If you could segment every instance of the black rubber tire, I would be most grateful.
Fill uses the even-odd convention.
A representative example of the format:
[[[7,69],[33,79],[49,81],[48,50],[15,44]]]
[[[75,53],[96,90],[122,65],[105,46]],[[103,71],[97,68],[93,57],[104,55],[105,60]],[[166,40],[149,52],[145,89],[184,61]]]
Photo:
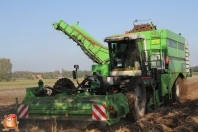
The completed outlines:
[[[62,78],[58,80],[57,81],[53,87],[54,88],[62,91],[65,92],[69,89],[74,89],[75,87],[74,83],[69,79],[67,78]]]
[[[146,105],[147,101],[145,100],[147,100],[146,95],[146,88],[145,88],[143,80],[139,77],[133,77],[128,84],[127,89],[126,98],[127,96],[129,106],[129,110],[130,110],[128,114],[127,113],[127,117],[131,120],[137,120],[141,118],[145,115],[146,111]],[[141,97],[138,102],[138,98],[139,96],[135,95],[138,93],[134,90],[136,89],[139,89],[141,92],[142,97]]]
[[[187,88],[184,81],[186,79],[184,79],[180,77],[179,76],[175,82],[175,85],[174,83],[172,94],[173,92],[172,96],[173,94],[173,98],[172,102],[183,103],[181,102],[185,101],[187,94],[186,96],[187,90]]]

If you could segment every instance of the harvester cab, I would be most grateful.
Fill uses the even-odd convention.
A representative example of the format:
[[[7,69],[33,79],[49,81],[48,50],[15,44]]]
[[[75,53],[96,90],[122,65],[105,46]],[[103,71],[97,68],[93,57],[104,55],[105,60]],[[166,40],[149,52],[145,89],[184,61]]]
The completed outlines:
[[[118,36],[114,36],[105,38],[104,42],[108,42],[110,58],[110,68],[111,70],[110,75],[113,76],[141,76],[142,71],[141,70],[140,68],[142,63],[140,57],[141,57],[140,50],[138,44],[139,42],[139,45],[145,45],[144,42],[144,36],[143,36],[139,34],[123,34],[125,35]],[[131,71],[134,71],[132,75]]]
[[[116,35],[108,37],[106,37],[103,41],[108,43],[109,54],[110,62],[110,75],[113,76],[142,76],[146,75],[149,67],[148,66],[149,57],[148,56],[146,40],[146,36],[140,33],[140,32],[157,30],[156,29],[156,25],[155,27],[152,22],[149,24],[143,24],[135,25],[135,23],[140,22],[136,19],[133,23],[134,27],[132,30],[125,32],[125,34],[120,35]],[[140,20],[140,21],[144,21],[145,20]]]

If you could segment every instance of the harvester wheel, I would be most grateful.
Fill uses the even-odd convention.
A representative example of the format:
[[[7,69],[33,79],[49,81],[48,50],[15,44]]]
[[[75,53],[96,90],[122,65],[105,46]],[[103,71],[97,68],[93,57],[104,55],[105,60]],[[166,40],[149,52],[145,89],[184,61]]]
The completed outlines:
[[[186,86],[184,82],[184,79],[180,77],[178,77],[174,85],[173,90],[173,102],[177,102],[180,103],[184,101],[185,101],[186,97],[187,90]]]
[[[70,79],[66,78],[62,78],[58,80],[53,87],[54,88],[65,92],[69,89],[74,89],[75,88],[74,84]]]
[[[146,91],[143,80],[139,77],[134,77],[129,83],[127,90],[126,96],[128,99],[129,108],[130,110],[127,116],[128,116],[128,118],[132,119],[137,120],[141,118],[145,115],[146,109]]]

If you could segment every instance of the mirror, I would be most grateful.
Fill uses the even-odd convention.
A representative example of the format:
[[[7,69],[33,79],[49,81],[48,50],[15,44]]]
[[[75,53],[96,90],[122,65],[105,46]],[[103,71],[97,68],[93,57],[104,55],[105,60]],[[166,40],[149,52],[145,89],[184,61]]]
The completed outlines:
[[[76,69],[79,69],[79,65],[74,65],[75,70]]]

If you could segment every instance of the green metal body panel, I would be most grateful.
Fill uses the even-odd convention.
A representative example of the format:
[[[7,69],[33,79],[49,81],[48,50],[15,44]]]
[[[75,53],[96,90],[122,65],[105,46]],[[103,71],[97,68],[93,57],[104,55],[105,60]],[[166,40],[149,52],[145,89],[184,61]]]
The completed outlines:
[[[168,87],[170,93],[173,84],[180,73],[183,77],[186,77],[186,71],[185,64],[186,60],[185,55],[185,38],[182,36],[171,31],[167,29],[163,29],[161,30],[155,30],[151,31],[137,32],[137,34],[142,34],[145,36],[146,42],[146,50],[148,50],[150,54],[149,55],[150,57],[151,55],[157,52],[154,50],[163,50],[165,53],[169,58],[169,65],[168,69],[169,73],[162,75],[161,80],[162,84],[162,88],[160,91],[160,95],[164,96],[168,91],[167,88]],[[179,50],[178,43],[180,43],[184,45],[184,50]],[[172,41],[176,42],[174,46],[169,42],[168,41],[167,39],[174,40]],[[143,44],[139,44],[139,49],[140,51],[143,50]],[[112,35],[115,36],[120,36],[118,35]]]
[[[185,45],[185,38],[182,36],[171,31],[167,29],[163,29],[161,30],[150,31],[142,32],[138,32],[141,34],[145,35],[146,39],[147,50],[150,50],[150,55],[157,52],[155,52],[151,50],[159,49],[164,50],[165,54],[169,57],[169,65],[168,70],[169,68],[169,73],[165,74],[161,76],[162,88],[161,92],[163,92],[159,95],[165,95],[168,91],[167,92],[167,87],[169,87],[169,91],[171,87],[172,89],[173,84],[180,73],[184,77],[186,77],[186,70],[185,65],[186,61],[185,54],[185,49],[183,50],[179,50],[178,47],[178,43]],[[167,39],[174,40],[172,41],[176,43],[174,45],[170,43]],[[152,43],[153,40],[159,40],[159,43]]]
[[[72,28],[76,29],[81,33],[92,40],[94,40],[94,42],[95,42],[103,47],[105,47],[101,44],[99,44],[101,43],[92,36],[84,30],[79,26],[76,24],[74,24],[70,27],[74,27]]]
[[[95,104],[105,105],[106,109],[106,117],[107,115],[106,122],[109,125],[119,121],[121,117],[124,117],[129,111],[129,109],[126,96],[124,94],[120,93],[108,95],[108,93],[105,95],[92,95],[87,92],[83,91],[83,90],[74,95],[69,92],[61,93],[54,96],[35,97],[37,92],[39,90],[41,85],[38,87],[27,88],[26,91],[26,95],[24,99],[21,104],[27,104],[28,106],[28,119],[50,119],[56,117],[56,119],[67,120],[84,120],[93,121],[92,116],[92,105]],[[116,112],[112,115],[109,111],[110,106],[114,106],[114,112]]]
[[[66,35],[68,36],[78,44],[86,55],[94,62],[98,64],[108,64],[109,62],[109,53],[108,48],[99,43],[99,42],[86,32],[76,24],[75,24],[72,26],[68,25],[67,23],[62,20],[61,20],[58,22],[53,24],[54,28],[61,31]]]
[[[92,65],[92,72],[97,72],[102,76],[108,76],[110,71],[109,64],[100,64],[96,65]]]

